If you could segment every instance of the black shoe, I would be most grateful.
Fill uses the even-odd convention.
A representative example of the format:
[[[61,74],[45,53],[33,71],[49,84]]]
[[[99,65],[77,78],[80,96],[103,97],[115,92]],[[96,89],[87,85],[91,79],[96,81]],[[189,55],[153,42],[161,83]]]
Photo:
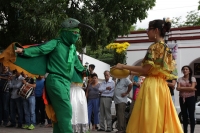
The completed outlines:
[[[15,125],[13,124],[11,124],[7,126],[5,127],[15,127]]]
[[[18,124],[17,128],[22,128],[22,124]]]
[[[106,130],[100,129],[96,130],[99,131],[104,131]]]
[[[111,130],[106,130],[106,132],[111,132]]]

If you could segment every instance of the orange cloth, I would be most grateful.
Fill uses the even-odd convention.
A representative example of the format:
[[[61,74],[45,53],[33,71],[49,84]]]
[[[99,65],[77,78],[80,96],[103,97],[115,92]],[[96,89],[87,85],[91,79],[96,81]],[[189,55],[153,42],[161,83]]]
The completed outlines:
[[[46,88],[44,88],[43,91],[42,97],[44,101],[44,104],[47,105],[48,103],[48,101],[46,95]]]
[[[45,110],[47,115],[49,119],[51,119],[53,123],[56,123],[57,121],[56,115],[54,110],[52,106],[53,105],[47,104],[45,106]]]
[[[47,114],[48,118],[52,120],[53,123],[56,123],[57,121],[56,115],[54,110],[52,106],[52,105],[49,104],[47,99],[46,92],[46,88],[44,88],[43,91],[43,95],[42,96],[44,101],[46,114]]]
[[[24,69],[14,64],[15,61],[16,63],[17,54],[15,52],[15,45],[16,43],[21,46],[19,43],[15,42],[14,42],[8,46],[0,55],[0,62],[3,63],[4,66],[8,66],[11,71],[16,69],[18,72],[22,72],[30,77],[36,77],[39,75],[35,75],[31,73],[30,73]]]

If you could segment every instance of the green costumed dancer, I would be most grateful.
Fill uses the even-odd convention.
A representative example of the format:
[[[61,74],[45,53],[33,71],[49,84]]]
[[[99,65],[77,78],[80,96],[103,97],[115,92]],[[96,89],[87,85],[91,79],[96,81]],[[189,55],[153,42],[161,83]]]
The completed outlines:
[[[91,27],[80,23],[80,22],[75,19],[69,18],[62,23],[62,28],[59,33],[59,37],[41,45],[27,48],[23,49],[24,48],[18,48],[14,51],[17,53],[21,53],[26,57],[36,57],[46,55],[48,54],[46,62],[46,72],[49,73],[46,79],[46,89],[52,105],[56,115],[57,122],[55,123],[54,124],[53,129],[53,133],[72,133],[72,127],[71,122],[72,114],[72,110],[70,102],[70,89],[71,79],[73,75],[74,71],[74,67],[78,72],[82,72],[84,69],[78,58],[76,53],[76,49],[74,45],[80,36],[78,26],[82,25],[91,28]]]

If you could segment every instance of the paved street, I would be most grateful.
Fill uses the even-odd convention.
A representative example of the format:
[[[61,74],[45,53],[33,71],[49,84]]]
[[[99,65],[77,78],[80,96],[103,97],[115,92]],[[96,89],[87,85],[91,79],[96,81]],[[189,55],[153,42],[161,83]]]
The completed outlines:
[[[52,128],[48,128],[37,126],[36,127],[34,130],[30,130],[22,129],[12,128],[0,127],[0,133],[52,133]],[[200,133],[200,124],[198,124],[197,126],[196,124],[195,133]],[[92,131],[89,133],[97,133],[97,131]],[[105,132],[98,132],[101,133],[107,133]],[[115,132],[114,130],[113,133]]]

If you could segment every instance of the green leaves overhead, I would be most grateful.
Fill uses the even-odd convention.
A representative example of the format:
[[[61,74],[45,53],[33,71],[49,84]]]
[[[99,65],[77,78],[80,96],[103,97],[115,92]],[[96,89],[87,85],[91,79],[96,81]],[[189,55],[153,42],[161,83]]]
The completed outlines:
[[[142,20],[147,17],[147,11],[155,5],[155,0],[75,0],[77,1],[69,0],[0,0],[0,39],[1,47],[5,47],[15,40],[23,44],[32,43],[39,43],[43,40],[49,40],[56,37],[57,33],[59,30],[61,22],[68,17],[71,17],[76,19],[83,23],[87,24],[93,27],[96,31],[96,34],[90,30],[85,28],[81,28],[81,43],[79,42],[80,47],[84,47],[89,44],[93,49],[97,49],[98,45],[105,46],[111,42],[113,42],[118,35],[124,35],[129,33],[131,25],[135,24],[138,20]]]
[[[196,26],[200,25],[200,18],[199,11],[198,11],[192,10],[194,11],[187,12],[186,19],[185,21],[182,21],[182,17],[181,16],[179,17],[174,17],[172,20],[172,27],[181,27],[192,26]]]

